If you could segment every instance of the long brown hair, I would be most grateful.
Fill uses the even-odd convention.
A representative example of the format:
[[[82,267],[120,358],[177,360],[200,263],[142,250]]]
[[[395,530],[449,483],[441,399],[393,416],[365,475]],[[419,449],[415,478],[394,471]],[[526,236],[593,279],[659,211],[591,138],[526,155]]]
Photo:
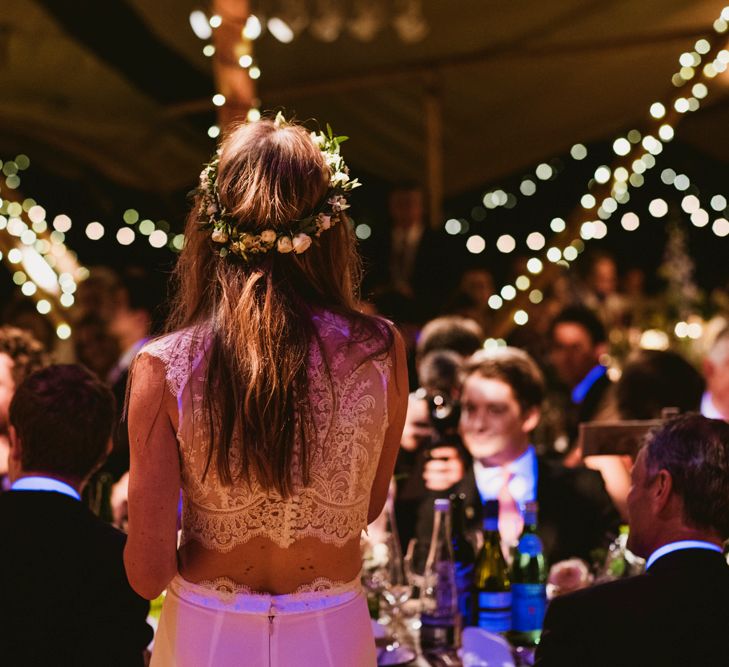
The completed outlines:
[[[221,480],[227,484],[234,482],[229,457],[234,446],[239,449],[243,473],[252,472],[263,487],[288,497],[298,482],[309,483],[309,454],[307,442],[313,427],[307,373],[310,343],[319,337],[311,317],[317,308],[337,312],[356,322],[354,341],[375,337],[382,341],[377,354],[385,354],[392,344],[392,333],[377,321],[356,312],[361,268],[350,223],[345,221],[326,231],[301,255],[271,251],[245,263],[230,255],[220,258],[211,241],[209,232],[199,228],[196,201],[187,220],[185,245],[173,275],[176,287],[169,329],[212,323],[212,343],[208,350],[204,404],[210,445],[207,467],[214,461]],[[236,127],[223,141],[217,183],[221,203],[246,231],[284,230],[313,211],[327,193],[329,172],[321,152],[303,127],[291,124],[278,126],[268,119]],[[294,459],[300,464],[301,479],[293,478]],[[295,451],[297,436],[302,447]]]

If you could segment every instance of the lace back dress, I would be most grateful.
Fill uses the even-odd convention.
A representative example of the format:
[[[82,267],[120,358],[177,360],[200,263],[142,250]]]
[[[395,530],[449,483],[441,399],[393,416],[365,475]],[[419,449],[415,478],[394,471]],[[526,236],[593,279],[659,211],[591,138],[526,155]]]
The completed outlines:
[[[368,358],[382,347],[381,336],[352,344],[354,323],[341,316],[326,312],[314,317],[319,339],[312,342],[308,369],[309,389],[315,429],[313,441],[307,443],[310,453],[310,480],[308,484],[296,483],[294,494],[288,499],[263,488],[252,473],[243,470],[236,448],[231,448],[230,463],[234,481],[232,485],[223,485],[213,462],[204,474],[210,444],[203,416],[203,397],[210,332],[206,327],[189,328],[160,338],[146,345],[141,352],[157,358],[164,363],[169,390],[177,398],[179,427],[177,432],[181,469],[183,504],[181,545],[194,539],[207,549],[225,553],[255,537],[263,536],[284,549],[303,537],[313,537],[325,543],[342,546],[366,528],[370,494],[388,422],[387,396],[392,363],[387,350],[373,358]],[[294,478],[299,479],[295,454]],[[296,452],[302,445],[297,436]]]

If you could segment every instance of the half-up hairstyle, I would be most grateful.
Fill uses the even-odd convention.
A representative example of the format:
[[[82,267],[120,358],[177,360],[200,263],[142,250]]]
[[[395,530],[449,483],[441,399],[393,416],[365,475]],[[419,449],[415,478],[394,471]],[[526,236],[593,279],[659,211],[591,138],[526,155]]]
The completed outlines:
[[[206,472],[213,463],[223,484],[235,483],[229,459],[233,448],[239,448],[243,474],[253,474],[264,488],[289,497],[297,485],[309,483],[309,442],[314,434],[307,375],[310,345],[319,338],[312,317],[317,309],[338,313],[353,321],[351,344],[376,339],[374,356],[386,355],[393,343],[392,331],[379,320],[364,316],[356,310],[361,271],[354,235],[348,220],[324,232],[304,254],[268,252],[245,261],[230,254],[221,258],[207,231],[199,225],[197,200],[192,207],[185,230],[186,243],[174,272],[175,294],[168,330],[211,324],[212,340],[208,347],[204,402],[204,416],[210,444]],[[311,214],[327,195],[329,172],[321,152],[303,127],[292,124],[278,125],[268,119],[235,127],[222,142],[217,181],[219,200],[240,228],[255,234],[267,229],[284,232],[298,219]],[[294,460],[300,465],[301,479],[294,479]],[[295,452],[297,439],[302,446]]]

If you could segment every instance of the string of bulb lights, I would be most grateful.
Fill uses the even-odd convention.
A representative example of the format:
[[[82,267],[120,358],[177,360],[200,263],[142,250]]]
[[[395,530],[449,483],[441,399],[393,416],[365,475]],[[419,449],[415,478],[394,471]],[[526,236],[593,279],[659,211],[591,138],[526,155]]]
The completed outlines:
[[[683,114],[697,111],[710,89],[701,81],[692,85],[690,95],[675,96],[668,109],[661,101],[651,104],[649,112],[657,136],[633,130],[613,141],[613,151],[618,159],[625,163],[612,170],[605,164],[597,168],[580,200],[579,218],[587,218],[580,224],[578,237],[567,243],[560,243],[558,239],[569,227],[562,218],[555,218],[549,223],[553,233],[552,242],[541,257],[534,255],[528,258],[526,265],[527,273],[518,276],[513,284],[508,283],[489,299],[488,306],[496,312],[508,302],[516,300],[520,292],[526,293],[529,301],[535,304],[543,299],[542,291],[532,285],[535,277],[543,272],[545,261],[567,267],[584,251],[586,241],[604,238],[608,230],[605,221],[609,220],[621,205],[630,202],[630,187],[639,187],[645,182],[644,174],[656,166],[656,158],[663,150],[663,144],[672,140],[675,134],[674,126]],[[709,81],[726,70],[729,63],[729,50],[713,48],[709,39],[702,38],[695,43],[694,50],[682,53],[679,59],[680,70],[672,76],[671,81],[676,88],[683,88],[700,76]],[[726,33],[729,28],[729,7],[725,7],[713,25],[715,38]],[[472,235],[467,241],[468,251],[477,254],[485,249],[485,240],[479,235]],[[529,321],[529,314],[522,308],[515,308],[511,316],[513,323],[521,327]],[[583,144],[575,144],[570,152],[574,159],[582,159],[588,154]],[[538,233],[531,240],[530,250],[543,250],[542,235]],[[516,244],[511,237],[502,241],[500,252],[513,250]],[[609,185],[610,189],[608,196],[599,195],[601,202],[590,189],[603,189]],[[718,228],[721,233],[725,224],[719,221]]]

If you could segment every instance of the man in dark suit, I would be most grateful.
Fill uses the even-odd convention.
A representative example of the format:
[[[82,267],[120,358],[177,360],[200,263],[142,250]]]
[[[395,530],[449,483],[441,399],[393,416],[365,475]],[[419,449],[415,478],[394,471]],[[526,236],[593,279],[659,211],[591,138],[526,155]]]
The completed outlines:
[[[729,568],[720,547],[729,536],[729,425],[719,420],[712,420],[696,415],[684,415],[669,422],[656,432],[638,455],[632,474],[632,487],[627,501],[630,520],[629,549],[647,559],[645,574],[605,584],[554,599],[549,607],[535,662],[541,667],[614,666],[706,667],[728,663],[727,641],[729,637]]]
[[[604,325],[596,314],[585,306],[569,306],[561,311],[552,322],[550,328],[550,339],[551,343],[550,360],[559,380],[567,388],[569,395],[564,407],[565,421],[564,426],[570,447],[576,447],[579,423],[597,420],[611,408],[611,381],[601,359],[607,353],[607,337]],[[575,459],[579,460],[579,452]]]
[[[446,460],[432,460],[426,464],[424,476],[428,487],[440,495],[451,493],[465,493],[467,527],[480,530],[483,502],[498,498],[500,506],[499,529],[506,547],[515,543],[523,526],[521,511],[527,501],[536,500],[539,506],[538,529],[548,561],[552,563],[571,557],[579,557],[591,561],[591,551],[605,546],[618,531],[619,517],[608,496],[600,473],[580,468],[567,468],[557,463],[539,458],[529,440],[530,433],[538,424],[544,389],[543,377],[535,362],[523,351],[509,347],[477,353],[466,362],[463,371],[464,377],[460,434],[471,458],[459,466],[457,457],[445,456]],[[431,495],[422,505],[418,523],[419,542],[429,543],[433,516]],[[440,454],[448,454],[447,448],[440,448]]]
[[[3,639],[0,651],[3,665],[142,666],[144,652],[153,635],[146,621],[149,605],[130,588],[123,565],[124,534],[99,520],[79,501],[83,486],[108,453],[114,415],[114,399],[109,389],[81,365],[50,366],[31,375],[18,387],[10,406],[10,464],[11,490],[0,497],[0,535],[4,536],[0,553],[0,626]]]

